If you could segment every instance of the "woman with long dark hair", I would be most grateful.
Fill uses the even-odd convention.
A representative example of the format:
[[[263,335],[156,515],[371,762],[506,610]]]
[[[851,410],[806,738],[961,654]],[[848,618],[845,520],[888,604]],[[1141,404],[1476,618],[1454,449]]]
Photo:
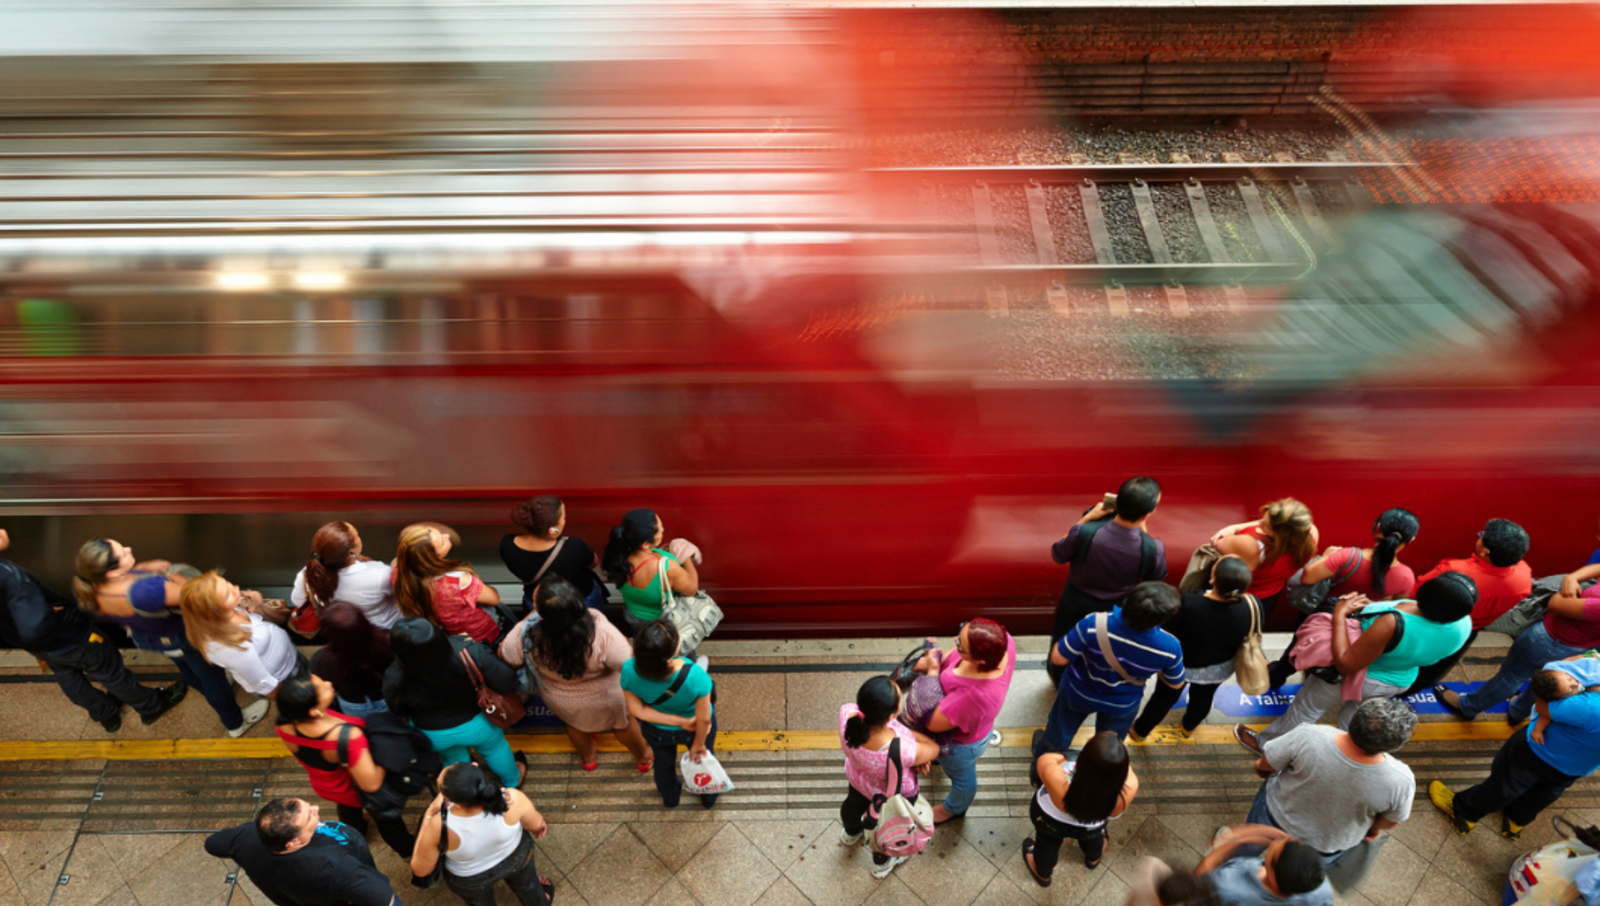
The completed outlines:
[[[1064,839],[1076,840],[1083,854],[1085,867],[1092,869],[1099,865],[1106,847],[1108,821],[1120,817],[1136,796],[1140,782],[1129,764],[1128,751],[1115,732],[1107,731],[1095,735],[1074,760],[1065,753],[1047,752],[1038,757],[1036,767],[1042,783],[1028,810],[1037,836],[1023,840],[1024,864],[1039,887],[1049,887]]]
[[[555,884],[537,874],[534,840],[545,837],[549,825],[521,791],[504,787],[471,763],[450,765],[439,776],[440,793],[426,811],[418,833],[420,842],[410,859],[414,876],[429,876],[443,857],[445,885],[470,906],[494,906],[494,885],[503,880],[522,906],[548,906],[552,899]],[[441,822],[447,839],[443,852],[440,848]],[[448,818],[440,816],[448,808]]]
[[[559,576],[569,582],[589,607],[602,608],[607,598],[605,587],[593,570],[599,565],[598,554],[580,538],[564,534],[567,521],[566,507],[559,497],[547,494],[537,496],[511,507],[510,521],[522,529],[523,533],[505,534],[500,543],[500,557],[507,567],[524,585],[523,604],[531,605],[533,586],[545,575]]]
[[[364,729],[366,724],[359,718],[344,715],[332,708],[336,700],[333,685],[322,678],[296,676],[281,682],[276,699],[279,713],[276,730],[286,747],[305,767],[314,793],[337,805],[339,820],[364,835],[367,827],[359,791],[375,792],[385,780],[385,770],[372,759]],[[402,817],[373,818],[385,842],[403,858],[411,858],[415,840]]]
[[[633,654],[628,641],[602,613],[586,606],[575,588],[559,575],[542,578],[535,596],[535,613],[516,627],[501,644],[499,656],[509,664],[537,672],[536,687],[545,704],[566,724],[567,733],[578,753],[583,770],[592,772],[597,766],[597,734],[612,731],[634,756],[639,772],[650,772],[653,761],[637,722],[629,714],[620,679],[621,668]]]
[[[406,527],[401,534],[393,567],[393,585],[398,606],[404,616],[422,618],[449,633],[463,633],[487,645],[495,646],[503,635],[500,620],[480,606],[494,607],[500,604],[498,593],[480,579],[467,562],[448,558],[454,544],[451,534],[431,524],[422,523]]]
[[[618,588],[624,603],[624,628],[630,636],[645,624],[661,618],[665,597],[670,594],[693,595],[699,591],[698,564],[700,560],[699,550],[683,539],[675,539],[667,549],[661,549],[665,528],[656,513],[648,509],[636,509],[626,514],[620,525],[612,529],[602,559],[602,567],[606,575]],[[667,587],[662,586],[663,573]]]
[[[841,746],[845,756],[845,769],[849,787],[840,809],[841,841],[846,847],[860,844],[864,838],[864,816],[874,796],[894,794],[887,786],[890,780],[889,749],[898,739],[902,769],[899,792],[913,802],[920,793],[919,778],[913,767],[928,764],[939,755],[939,745],[930,738],[907,727],[897,719],[903,697],[903,691],[886,676],[874,676],[859,688],[855,703],[842,705],[839,713]],[[906,858],[873,853],[874,877],[885,877]]]
[[[397,622],[390,630],[390,647],[394,659],[384,677],[384,697],[392,713],[410,720],[428,739],[447,765],[469,761],[469,750],[475,750],[499,777],[521,787],[527,760],[520,751],[514,754],[501,729],[487,719],[478,706],[476,689],[461,656],[470,658],[490,690],[507,694],[516,689],[516,673],[485,646],[462,635],[447,635],[424,619],[407,617]]]
[[[337,696],[338,712],[349,716],[364,717],[375,712],[388,710],[382,694],[383,677],[392,661],[388,629],[375,627],[355,605],[341,601],[328,606],[321,614],[321,630],[327,644],[311,657],[311,672],[332,684]]]
[[[1351,593],[1360,593],[1374,600],[1393,600],[1405,597],[1415,585],[1415,571],[1398,560],[1399,553],[1416,539],[1421,524],[1415,514],[1403,508],[1390,508],[1380,515],[1373,525],[1371,546],[1363,548],[1331,547],[1305,565],[1301,582],[1308,586],[1328,578],[1343,575],[1343,580],[1329,589],[1329,600]]]
[[[372,625],[385,630],[401,617],[395,602],[389,565],[365,556],[361,536],[352,524],[342,521],[332,521],[320,527],[312,538],[310,558],[295,578],[290,596],[292,604],[298,609],[310,603],[319,614],[336,601],[347,603],[358,609]]]

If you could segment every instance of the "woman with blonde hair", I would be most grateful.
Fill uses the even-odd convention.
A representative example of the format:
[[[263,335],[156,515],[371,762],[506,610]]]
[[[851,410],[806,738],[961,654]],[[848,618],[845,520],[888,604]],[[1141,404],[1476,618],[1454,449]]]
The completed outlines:
[[[1213,536],[1211,542],[1222,555],[1239,557],[1251,571],[1252,581],[1247,591],[1260,601],[1264,619],[1284,596],[1288,580],[1314,557],[1319,547],[1319,535],[1308,506],[1291,497],[1278,500],[1261,507],[1261,517],[1257,520],[1226,527]]]
[[[222,668],[209,663],[186,639],[184,622],[178,611],[180,590],[187,580],[188,568],[178,568],[163,560],[136,562],[131,548],[109,538],[96,538],[81,545],[75,561],[74,592],[81,610],[125,627],[138,649],[161,652],[177,666],[182,683],[163,692],[164,698],[181,699],[183,690],[190,687],[200,690],[232,738],[240,737],[265,716],[269,703],[260,700],[242,710],[236,702],[233,687]]]
[[[188,640],[211,664],[231,670],[239,685],[254,694],[275,698],[279,683],[292,676],[308,674],[309,666],[284,629],[241,606],[246,596],[260,597],[258,592],[242,590],[212,570],[185,583],[180,592],[179,598]]]
[[[495,646],[504,634],[500,619],[479,607],[500,605],[499,593],[483,582],[466,562],[447,558],[454,545],[453,534],[434,524],[420,523],[402,530],[393,567],[393,587],[400,612],[405,616],[425,619],[449,634],[465,634],[486,645]]]
[[[380,629],[388,629],[401,615],[395,603],[389,566],[363,555],[363,541],[354,526],[345,521],[331,521],[319,528],[312,539],[310,556],[304,568],[296,575],[290,597],[296,610],[310,603],[319,614],[334,602],[349,603],[362,613],[371,624]]]

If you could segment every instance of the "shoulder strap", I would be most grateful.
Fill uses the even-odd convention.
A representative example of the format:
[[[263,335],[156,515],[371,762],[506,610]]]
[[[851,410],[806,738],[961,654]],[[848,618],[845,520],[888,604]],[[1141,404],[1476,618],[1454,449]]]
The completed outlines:
[[[1259,635],[1261,631],[1261,622],[1260,605],[1258,599],[1252,594],[1246,593],[1244,596],[1251,615],[1251,623],[1250,636]]]
[[[1159,578],[1150,574],[1155,565],[1156,551],[1155,539],[1142,529],[1140,529],[1141,545],[1140,578],[1144,581],[1149,581]]]
[[[648,705],[653,708],[662,704],[674,697],[683,686],[691,669],[691,665],[687,664],[680,670],[669,687],[659,696]]]
[[[466,648],[464,648],[458,653],[475,688],[480,689],[484,686],[484,682],[481,672]]]
[[[663,609],[672,603],[672,589],[670,588],[668,576],[669,566],[666,557],[658,557],[658,575]]]
[[[1069,561],[1069,565],[1077,565],[1087,554],[1092,543],[1093,536],[1110,520],[1100,520],[1081,524],[1078,528],[1078,533],[1075,538],[1073,551]]]
[[[892,797],[900,793],[904,771],[900,751],[900,739],[897,733],[895,739],[891,742],[885,768],[893,772],[886,774],[886,780],[885,797]]]
[[[1143,685],[1140,681],[1136,680],[1128,674],[1114,654],[1107,629],[1108,619],[1106,612],[1102,611],[1095,614],[1095,631],[1101,652],[1106,661],[1125,682],[1136,685]]]
[[[554,562],[567,540],[563,535],[550,550],[545,562],[532,578],[522,583],[525,588],[534,588]]]
[[[1344,567],[1333,578],[1330,587],[1340,585],[1349,578],[1359,567],[1363,559],[1362,549],[1358,547],[1352,548],[1353,554]]]
[[[348,750],[350,732],[353,728],[353,724],[343,723],[342,722],[338,730],[337,745],[337,754],[340,765],[348,766],[350,762]]]

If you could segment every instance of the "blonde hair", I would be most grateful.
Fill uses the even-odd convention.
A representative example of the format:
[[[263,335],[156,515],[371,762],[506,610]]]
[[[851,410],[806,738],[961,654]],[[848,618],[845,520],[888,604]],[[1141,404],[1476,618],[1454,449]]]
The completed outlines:
[[[1266,517],[1273,536],[1269,541],[1263,562],[1287,553],[1297,565],[1302,566],[1315,555],[1315,542],[1312,535],[1314,525],[1311,512],[1306,505],[1291,497],[1278,500],[1261,507],[1261,511]]]
[[[436,523],[418,523],[405,528],[401,533],[395,559],[394,591],[397,605],[405,616],[423,618],[437,626],[441,625],[434,609],[433,584],[437,578],[449,572],[459,570],[473,573],[471,566],[465,562],[441,557],[433,545],[431,532],[438,531],[454,536],[447,528]]]
[[[79,607],[89,613],[98,613],[100,608],[96,597],[96,587],[107,580],[107,573],[119,565],[109,541],[104,538],[97,538],[84,543],[80,548],[75,559],[72,588]]]
[[[250,628],[232,621],[231,617],[235,608],[227,604],[221,575],[213,570],[185,583],[180,591],[180,605],[187,637],[191,645],[205,656],[207,642],[215,642],[223,646],[242,649],[251,636]]]

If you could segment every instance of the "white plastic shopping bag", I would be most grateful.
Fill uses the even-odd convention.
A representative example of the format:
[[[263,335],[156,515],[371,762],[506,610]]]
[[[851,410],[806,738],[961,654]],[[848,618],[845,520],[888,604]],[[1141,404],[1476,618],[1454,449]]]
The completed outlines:
[[[682,756],[680,762],[684,792],[691,794],[720,794],[734,789],[734,785],[713,753],[707,752],[697,763],[687,750]]]

